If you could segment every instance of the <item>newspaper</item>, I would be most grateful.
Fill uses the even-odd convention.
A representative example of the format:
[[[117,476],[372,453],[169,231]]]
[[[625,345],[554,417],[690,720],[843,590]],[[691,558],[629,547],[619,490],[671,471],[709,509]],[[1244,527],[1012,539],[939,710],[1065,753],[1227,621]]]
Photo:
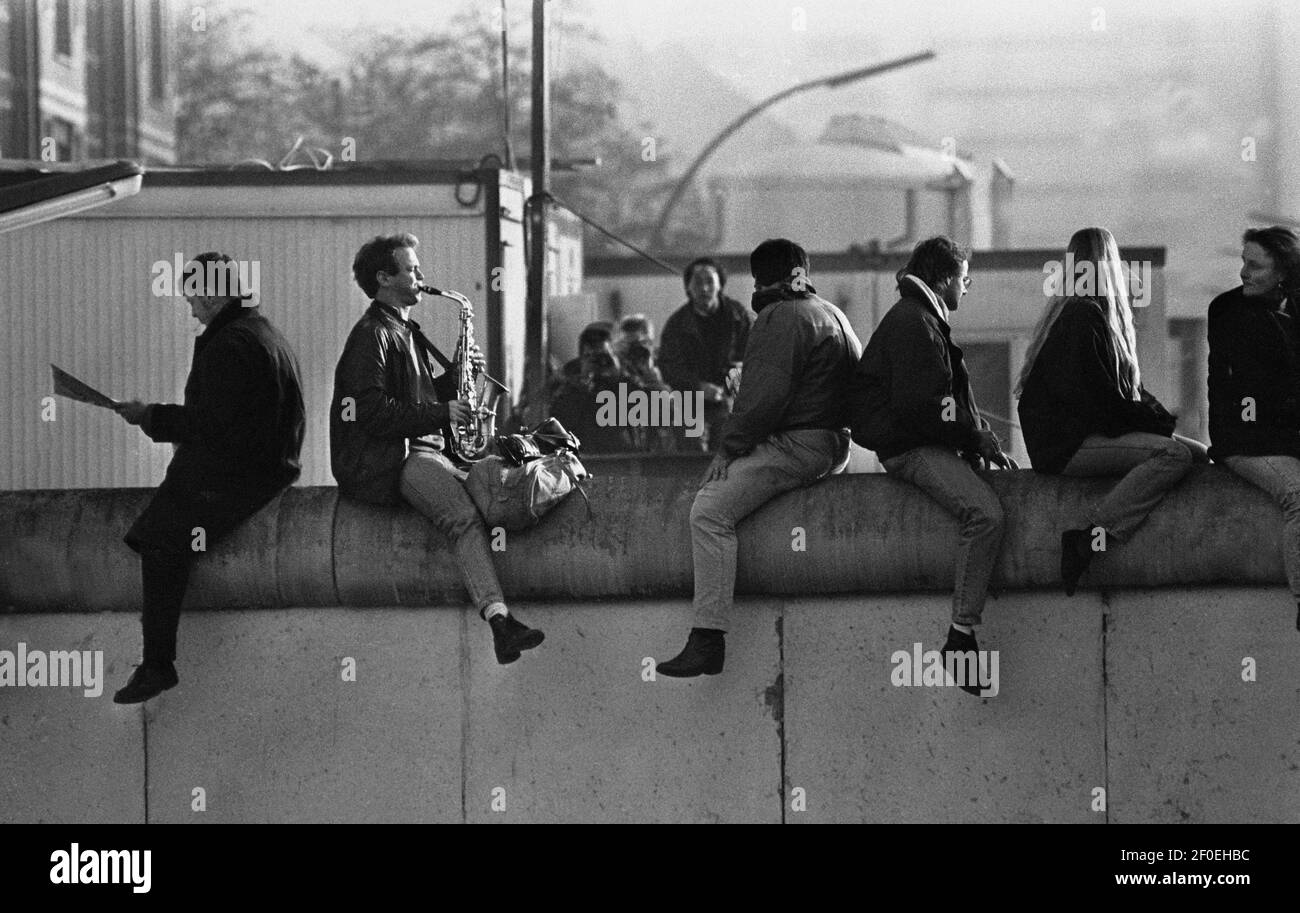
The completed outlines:
[[[115,409],[120,403],[101,393],[55,365],[51,363],[54,393],[74,400],[109,409]]]

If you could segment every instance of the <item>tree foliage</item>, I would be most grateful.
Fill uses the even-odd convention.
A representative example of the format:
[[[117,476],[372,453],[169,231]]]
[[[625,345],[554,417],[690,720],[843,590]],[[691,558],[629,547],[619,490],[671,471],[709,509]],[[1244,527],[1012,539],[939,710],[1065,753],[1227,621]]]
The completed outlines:
[[[452,19],[444,31],[423,35],[380,25],[330,36],[335,63],[327,65],[296,50],[284,51],[257,36],[250,10],[211,4],[205,31],[182,30],[178,138],[181,162],[213,164],[259,159],[276,164],[301,135],[305,146],[326,149],[339,158],[349,138],[358,162],[392,160],[453,160],[474,163],[491,154],[506,159],[502,104],[509,105],[511,146],[522,169],[529,154],[530,44],[528,37],[511,36],[508,97],[503,102],[499,34],[486,19],[467,13]],[[552,76],[552,155],[555,160],[599,158],[601,166],[553,176],[555,194],[590,218],[643,244],[673,180],[662,157],[646,160],[642,138],[654,134],[649,124],[627,124],[622,88],[610,74],[591,61],[576,55]],[[569,46],[594,39],[579,26],[560,24]],[[682,225],[673,242],[699,244],[698,226]],[[590,249],[608,249],[605,237],[589,232]],[[699,201],[687,199],[681,209],[688,214],[701,215]]]

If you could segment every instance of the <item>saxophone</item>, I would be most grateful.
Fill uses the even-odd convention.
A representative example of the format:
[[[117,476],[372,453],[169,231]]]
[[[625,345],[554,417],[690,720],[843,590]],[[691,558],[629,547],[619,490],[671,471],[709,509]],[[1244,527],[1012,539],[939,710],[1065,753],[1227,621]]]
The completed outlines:
[[[500,396],[509,392],[505,386],[485,372],[476,369],[470,361],[469,353],[474,344],[471,302],[459,292],[422,285],[418,289],[424,293],[454,300],[460,305],[459,319],[461,326],[453,367],[458,371],[457,398],[470,404],[472,419],[468,422],[451,422],[448,447],[455,456],[465,462],[477,462],[486,456],[495,439],[496,410]]]

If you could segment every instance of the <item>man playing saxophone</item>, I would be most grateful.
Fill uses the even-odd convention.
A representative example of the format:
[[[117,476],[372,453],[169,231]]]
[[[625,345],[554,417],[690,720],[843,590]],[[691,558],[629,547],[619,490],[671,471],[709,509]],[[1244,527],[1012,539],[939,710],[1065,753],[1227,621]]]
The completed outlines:
[[[411,309],[421,301],[424,278],[416,252],[419,242],[413,234],[377,236],[359,249],[352,266],[355,281],[373,301],[349,335],[336,369],[330,420],[331,465],[342,496],[374,504],[410,503],[448,538],[472,602],[492,629],[496,656],[502,665],[516,661],[522,651],[540,645],[544,632],[526,626],[509,614],[494,567],[482,518],[462,484],[466,474],[450,457],[446,431],[459,425],[474,426],[473,404],[457,398],[461,372],[452,369],[435,377],[430,358],[449,364],[409,317]],[[462,360],[481,371],[484,360],[476,345],[471,347]],[[468,319],[468,307],[462,309],[462,320]]]

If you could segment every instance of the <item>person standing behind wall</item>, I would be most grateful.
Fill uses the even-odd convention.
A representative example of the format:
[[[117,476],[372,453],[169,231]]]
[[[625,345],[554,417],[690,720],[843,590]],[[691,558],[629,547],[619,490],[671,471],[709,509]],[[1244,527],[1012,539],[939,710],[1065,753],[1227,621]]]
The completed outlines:
[[[565,364],[559,376],[553,382],[548,401],[550,415],[577,437],[585,453],[594,454],[622,453],[632,449],[630,431],[615,424],[601,423],[598,395],[608,393],[617,396],[621,375],[619,362],[612,346],[612,323],[601,321],[587,325],[578,338],[579,355]]]
[[[1240,286],[1216,297],[1210,304],[1208,317],[1210,457],[1268,493],[1281,506],[1285,520],[1282,556],[1291,593],[1297,604],[1296,628],[1300,631],[1300,349],[1297,304],[1300,299],[1300,235],[1290,229],[1276,226],[1244,232]]]
[[[1110,540],[1125,542],[1171,488],[1178,484],[1195,462],[1209,462],[1204,444],[1174,434],[1175,418],[1142,385],[1126,272],[1114,236],[1105,228],[1086,228],[1075,233],[1068,244],[1066,262],[1092,265],[1082,278],[1071,277],[1077,294],[1054,296],[1034,331],[1016,389],[1021,424],[1033,469],[1040,473],[1071,476],[1124,475],[1081,528],[1064,530],[1061,535],[1060,571],[1066,596],[1071,596],[1095,553],[1105,551]]]
[[[746,307],[723,294],[727,276],[722,266],[709,257],[694,259],[683,271],[683,280],[689,300],[671,314],[664,326],[657,363],[665,381],[674,389],[688,395],[700,390],[704,394],[706,431],[702,438],[686,437],[682,429],[678,429],[678,448],[685,450],[705,449],[716,453],[721,447],[722,427],[731,411],[732,392],[727,389],[730,370],[742,362],[754,316]]]
[[[868,342],[851,388],[853,440],[877,453],[886,472],[920,488],[960,521],[951,624],[943,653],[946,666],[951,655],[978,651],[974,628],[980,622],[990,580],[1002,540],[1004,515],[999,501],[987,483],[973,471],[977,466],[1015,468],[977,408],[961,349],[952,341],[948,315],[957,309],[970,284],[967,252],[946,236],[937,236],[918,243],[898,280],[899,299],[887,313]],[[980,686],[967,681],[962,689],[979,696]]]
[[[620,367],[620,381],[626,383],[629,393],[640,391],[649,394],[671,391],[655,361],[655,336],[653,323],[643,314],[634,314],[622,318],[618,325],[618,335],[614,342],[614,352]],[[641,452],[667,452],[676,449],[674,428],[649,425],[628,427],[627,432],[631,449]]]

